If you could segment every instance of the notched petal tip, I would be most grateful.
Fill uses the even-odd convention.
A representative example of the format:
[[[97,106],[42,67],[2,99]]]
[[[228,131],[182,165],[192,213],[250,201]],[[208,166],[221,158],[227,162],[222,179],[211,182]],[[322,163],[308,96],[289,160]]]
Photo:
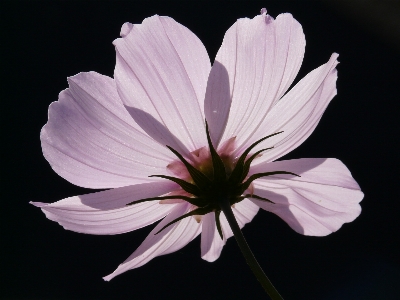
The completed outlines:
[[[123,24],[121,28],[120,35],[123,38],[129,34],[132,29],[134,25],[131,23],[127,22]]]
[[[113,278],[115,277],[111,275],[111,274],[102,278],[104,281],[108,282]]]
[[[28,203],[36,207],[40,208],[44,207],[48,205],[48,203],[36,202],[31,201]]]
[[[335,52],[333,53],[332,54],[328,62],[327,63],[334,61],[333,64],[333,65],[332,69],[337,66],[337,64],[340,62],[337,60],[339,56],[339,54]]]

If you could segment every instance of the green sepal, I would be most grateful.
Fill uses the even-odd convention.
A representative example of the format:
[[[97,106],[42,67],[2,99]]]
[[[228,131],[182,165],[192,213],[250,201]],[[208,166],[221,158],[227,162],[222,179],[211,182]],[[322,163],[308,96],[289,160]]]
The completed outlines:
[[[220,156],[219,156],[212,143],[209,132],[208,125],[207,121],[205,121],[206,125],[206,129],[207,139],[211,156],[213,165],[213,170],[214,176],[213,181],[216,183],[221,183],[226,181],[226,173],[225,166]]]
[[[179,178],[174,177],[170,176],[162,175],[152,175],[148,177],[158,177],[162,178],[167,179],[176,183],[184,190],[189,193],[196,196],[200,195],[200,191],[198,187],[186,181]]]
[[[300,176],[294,173],[285,171],[276,171],[272,172],[258,173],[252,175],[244,182],[240,185],[240,187],[242,191],[242,193],[246,190],[253,181],[259,178],[273,175],[282,174],[286,174],[293,175],[299,177],[301,177]]]
[[[201,207],[196,209],[195,209],[190,212],[183,215],[175,219],[167,224],[157,232],[154,234],[158,234],[159,233],[166,228],[175,223],[187,217],[195,215],[204,215],[212,211],[212,209],[208,208]]]
[[[239,196],[235,198],[234,202],[231,202],[232,206],[233,205],[240,202],[246,198],[245,196]]]
[[[242,175],[238,183],[244,182],[243,181],[246,177],[249,172],[252,161],[262,152],[268,150],[272,149],[275,147],[271,147],[263,149],[262,149],[256,152],[249,158],[248,158],[244,164]]]
[[[246,149],[239,158],[233,170],[229,179],[229,182],[234,184],[238,184],[247,176],[247,172],[245,175],[244,170],[245,160],[247,156],[254,147],[266,139],[281,133],[284,131],[280,131],[280,132],[275,133],[262,138],[255,142]]]
[[[221,240],[223,240],[223,235],[222,228],[220,222],[220,215],[221,211],[220,210],[216,210],[218,211],[215,211],[215,215],[216,227],[220,237],[221,237]]]
[[[199,187],[201,191],[202,190],[206,190],[211,184],[211,182],[209,178],[200,171],[194,167],[179,153],[174,149],[171,147],[167,145],[168,149],[170,149],[179,159],[185,166],[192,178],[197,187]]]
[[[148,201],[159,200],[179,199],[184,200],[196,206],[203,206],[206,204],[200,200],[204,200],[200,198],[195,198],[184,196],[176,195],[174,196],[167,196],[150,198],[146,198],[134,201],[127,204],[125,205],[132,205]]]
[[[252,198],[263,201],[268,202],[272,204],[276,204],[274,202],[266,198],[253,194],[247,194],[242,197],[244,198]]]

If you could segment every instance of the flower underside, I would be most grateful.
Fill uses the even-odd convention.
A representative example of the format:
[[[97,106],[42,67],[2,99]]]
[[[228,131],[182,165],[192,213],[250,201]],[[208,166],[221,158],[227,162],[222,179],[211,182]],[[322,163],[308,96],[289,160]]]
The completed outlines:
[[[262,149],[249,156],[250,151],[261,142],[271,137],[283,132],[284,131],[277,132],[260,139],[247,148],[238,159],[234,165],[228,160],[220,156],[215,149],[211,141],[207,121],[206,122],[206,131],[209,150],[211,159],[211,163],[207,163],[197,168],[191,164],[179,153],[167,144],[167,148],[173,152],[184,165],[190,175],[191,180],[187,181],[180,178],[163,175],[152,175],[149,177],[160,177],[175,182],[186,192],[191,196],[174,195],[142,199],[132,202],[126,205],[132,205],[147,201],[178,199],[186,201],[198,208],[196,208],[165,225],[157,234],[169,226],[189,216],[204,215],[213,212],[215,213],[216,227],[222,240],[223,236],[219,217],[222,210],[221,203],[222,199],[227,199],[231,206],[247,198],[252,198],[273,203],[272,201],[252,193],[245,193],[248,189],[253,181],[259,178],[279,174],[287,174],[300,176],[291,172],[283,171],[278,171],[261,173],[257,173],[247,177],[252,161],[264,151],[274,148],[273,147]]]

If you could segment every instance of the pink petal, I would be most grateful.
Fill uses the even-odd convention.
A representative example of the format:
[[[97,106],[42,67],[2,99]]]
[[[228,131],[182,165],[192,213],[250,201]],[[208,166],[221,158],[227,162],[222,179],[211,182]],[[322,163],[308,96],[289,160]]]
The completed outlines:
[[[147,132],[162,143],[162,135],[167,134],[184,144],[176,143],[178,145],[170,145],[180,152],[188,155],[188,151],[193,151],[205,145],[206,141],[204,130],[204,116],[203,109],[206,84],[210,69],[210,64],[208,55],[202,43],[190,30],[168,17],[153,16],[144,20],[142,24],[132,25],[128,34],[124,31],[125,37],[113,41],[116,47],[117,55],[115,74],[118,90],[122,100],[134,118],[143,128]]]
[[[201,232],[201,226],[195,221],[193,217],[188,217],[166,228],[158,234],[154,234],[157,232],[164,226],[173,220],[190,211],[192,205],[187,203],[180,204],[176,204],[170,214],[161,221],[151,232],[143,242],[132,255],[127,258],[113,273],[103,278],[104,280],[108,281],[120,274],[128,270],[137,268],[145,264],[155,257],[177,251],[186,245],[196,237]]]
[[[201,257],[205,260],[209,262],[213,262],[219,257],[223,247],[225,245],[227,237],[223,234],[224,239],[221,239],[217,230],[216,226],[215,217],[215,213],[209,213],[202,217],[202,223],[201,246]],[[224,219],[223,223],[228,226],[225,216],[221,212],[220,220]]]
[[[254,164],[260,163],[264,161],[273,161],[293,150],[301,144],[313,131],[317,125],[331,99],[336,95],[336,88],[337,72],[336,68],[338,54],[333,54],[327,63],[312,71],[297,84],[279,101],[274,106],[260,124],[256,132],[251,136],[247,140],[242,146],[238,146],[238,153],[246,148],[255,141],[270,134],[282,131],[284,132],[268,139],[256,147],[254,151],[259,149],[273,146],[274,148],[263,153],[261,157],[254,161]]]
[[[210,213],[202,217],[201,253],[201,257],[207,261],[212,262],[219,258],[223,247],[225,244],[227,239],[234,235],[233,234],[228,222],[227,221],[225,215],[221,212],[220,219],[224,240],[221,239],[218,232],[216,228],[215,217],[215,213]],[[240,228],[243,228],[245,224],[249,223],[254,217],[258,213],[259,207],[246,198],[244,200],[236,204],[233,210],[235,216]]]
[[[256,130],[262,120],[272,107],[288,89],[297,74],[303,60],[305,45],[305,38],[300,24],[289,14],[280,14],[275,21],[268,15],[259,15],[252,19],[240,19],[226,32],[223,42],[211,71],[208,83],[205,102],[205,113],[211,129],[211,133],[214,143],[227,140],[233,136],[237,136],[239,144]]]
[[[130,202],[144,198],[157,197],[177,188],[176,185],[170,182],[160,182],[158,183],[148,183],[118,188],[100,192],[85,195],[70,197],[51,204],[36,202],[30,202],[35,206],[40,207],[48,219],[57,222],[66,229],[82,233],[93,234],[120,234],[138,229],[153,223],[167,215],[175,207],[172,205],[159,204],[159,201],[152,201],[126,206]]]
[[[254,204],[249,200],[248,199],[244,199],[244,200],[238,203],[233,207],[233,211],[240,228],[244,227],[244,225],[248,223],[254,218],[260,208],[256,205],[252,205]]]
[[[267,177],[254,181],[254,193],[272,201],[276,204],[252,199],[255,204],[268,211],[275,213],[286,222],[297,232],[305,235],[324,236],[336,231],[345,223],[353,221],[361,212],[360,202],[363,198],[363,194],[350,172],[342,162],[336,159],[310,158],[275,162],[262,164],[252,168],[251,172],[287,171],[294,172],[302,177],[297,177],[290,175],[277,175]]]
[[[81,73],[68,79],[70,87],[59,94],[59,101],[51,103],[49,110],[49,120],[41,132],[42,149],[45,157],[56,172],[65,179],[76,185],[91,188],[111,188],[152,181],[148,176],[152,174],[164,174],[166,166],[174,157],[169,150],[162,147],[148,136],[141,129],[133,120],[124,107],[117,93],[114,80],[94,72]]]

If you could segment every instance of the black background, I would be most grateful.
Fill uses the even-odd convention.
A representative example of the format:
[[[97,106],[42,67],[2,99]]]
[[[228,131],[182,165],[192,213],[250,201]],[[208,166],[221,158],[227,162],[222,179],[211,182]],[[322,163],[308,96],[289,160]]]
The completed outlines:
[[[117,37],[123,22],[141,23],[144,18],[156,14],[170,16],[193,31],[204,42],[212,61],[221,43],[224,33],[239,17],[255,17],[264,6],[273,17],[288,11],[303,25],[307,43],[304,63],[296,80],[328,60],[332,52],[340,53],[338,94],[328,108],[316,130],[306,142],[284,158],[319,157],[335,157],[346,163],[365,194],[360,217],[327,237],[306,237],[296,233],[277,217],[262,210],[243,231],[260,264],[285,299],[400,299],[398,285],[400,277],[399,257],[399,183],[398,135],[399,117],[399,50],[395,47],[329,7],[314,1],[289,1],[177,2],[164,1],[156,2],[1,2],[1,111],[2,133],[1,262],[2,280],[0,296],[5,299],[263,299],[265,294],[246,265],[234,240],[230,239],[217,262],[207,263],[200,258],[199,237],[176,253],[156,258],[146,265],[117,277],[110,282],[104,282],[101,277],[110,273],[135,250],[153,226],[123,235],[107,236],[90,236],[67,231],[57,224],[46,219],[40,210],[28,204],[29,201],[53,202],[66,197],[91,192],[72,185],[54,173],[42,155],[39,137],[40,128],[46,123],[48,106],[67,85],[66,78],[82,71],[92,70],[112,77],[115,60],[114,48],[111,43]]]

